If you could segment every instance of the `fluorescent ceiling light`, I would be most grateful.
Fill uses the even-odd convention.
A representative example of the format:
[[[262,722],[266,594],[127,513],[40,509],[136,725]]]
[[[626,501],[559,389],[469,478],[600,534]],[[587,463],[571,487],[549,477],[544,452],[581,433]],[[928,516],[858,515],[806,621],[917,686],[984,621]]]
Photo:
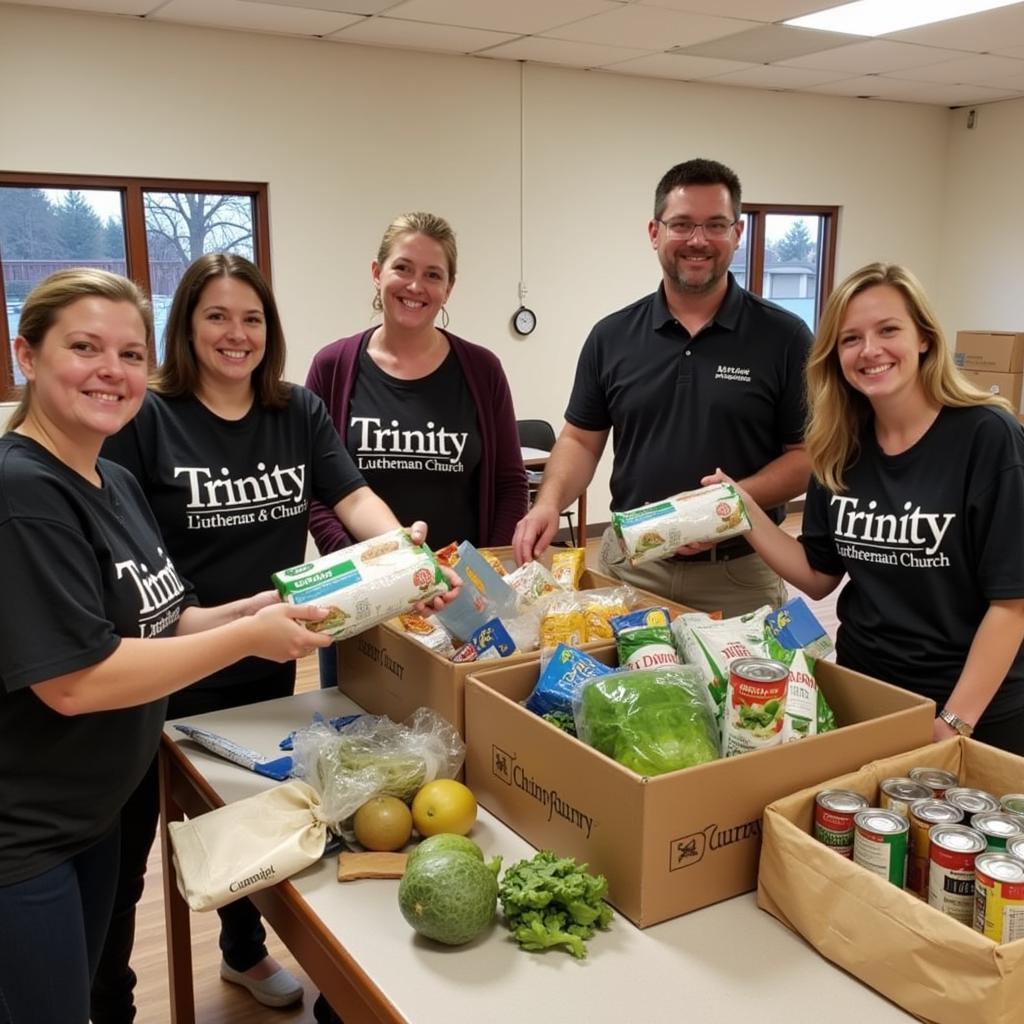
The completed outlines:
[[[858,0],[830,9],[784,21],[784,25],[867,36],[878,36],[918,26],[952,19],[1014,4],[1019,0]]]

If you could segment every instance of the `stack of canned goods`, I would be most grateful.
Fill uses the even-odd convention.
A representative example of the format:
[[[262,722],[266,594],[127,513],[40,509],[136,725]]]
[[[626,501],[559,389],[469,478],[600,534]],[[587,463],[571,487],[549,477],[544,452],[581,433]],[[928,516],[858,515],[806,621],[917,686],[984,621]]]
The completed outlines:
[[[1024,794],[1008,794],[1000,800],[983,790],[960,786],[954,773],[924,767],[912,769],[905,778],[884,779],[879,785],[879,806],[871,807],[865,795],[849,790],[827,789],[816,794],[814,834],[819,841],[871,871],[927,901],[929,905],[1001,943],[1024,938]]]

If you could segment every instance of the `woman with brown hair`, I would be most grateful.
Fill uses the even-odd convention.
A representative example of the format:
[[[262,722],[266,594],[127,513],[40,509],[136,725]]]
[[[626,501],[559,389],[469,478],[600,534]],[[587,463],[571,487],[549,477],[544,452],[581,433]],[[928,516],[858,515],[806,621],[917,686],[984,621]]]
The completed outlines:
[[[807,368],[809,416],[806,443],[813,470],[799,541],[785,534],[750,502],[752,545],[782,577],[816,599],[829,594],[849,575],[838,601],[838,663],[933,698],[940,710],[933,729],[936,740],[962,734],[1024,754],[1024,533],[1019,526],[1024,500],[1024,432],[1005,400],[972,387],[956,370],[938,321],[917,279],[901,266],[875,263],[855,272],[836,288],[826,304]]]
[[[168,554],[168,546],[137,482],[123,468],[100,457],[101,445],[134,417],[143,401],[153,326],[149,304],[132,282],[101,270],[75,269],[55,273],[34,289],[25,302],[13,350],[28,384],[0,445],[0,554],[8,599],[0,619],[0,920],[0,1017],[13,1024],[84,1024],[89,1015],[89,989],[111,913],[117,876],[120,808],[154,761],[168,695],[251,654],[276,664],[328,642],[297,621],[322,617],[322,611],[304,612],[265,593],[202,609],[191,585]]]
[[[219,601],[267,584],[271,573],[304,560],[310,503],[315,497],[357,540],[373,536],[400,525],[388,506],[368,487],[341,444],[321,400],[304,388],[284,382],[285,342],[274,296],[258,268],[241,256],[215,252],[198,258],[186,271],[176,291],[166,328],[165,357],[136,420],[108,443],[103,452],[129,469],[142,485],[174,557],[204,602]],[[93,989],[92,1024],[125,1024],[135,1018],[132,994],[135,978],[129,967],[135,912],[158,814],[155,768],[126,807],[123,817],[122,874],[114,920]],[[302,999],[302,985],[268,955],[260,914],[245,898],[221,910],[222,978],[243,986],[264,1005],[283,1006]],[[294,689],[295,668],[248,657],[204,678],[170,702],[168,715],[177,718],[288,696]],[[411,529],[417,540],[425,539],[426,525],[418,521]]]

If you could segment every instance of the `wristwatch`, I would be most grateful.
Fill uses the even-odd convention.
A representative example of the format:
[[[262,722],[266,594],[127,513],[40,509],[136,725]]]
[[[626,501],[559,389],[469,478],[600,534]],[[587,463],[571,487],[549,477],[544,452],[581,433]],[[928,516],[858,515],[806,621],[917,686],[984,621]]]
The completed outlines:
[[[970,737],[974,730],[973,726],[948,709],[944,708],[938,712],[937,717],[947,724],[961,736],[966,737]]]

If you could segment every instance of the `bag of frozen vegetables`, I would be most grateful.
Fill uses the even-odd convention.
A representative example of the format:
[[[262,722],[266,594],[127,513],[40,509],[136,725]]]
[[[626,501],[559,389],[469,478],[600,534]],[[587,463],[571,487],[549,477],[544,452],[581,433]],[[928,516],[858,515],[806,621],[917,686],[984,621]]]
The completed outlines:
[[[640,775],[653,776],[711,761],[719,757],[719,735],[713,707],[700,673],[691,666],[679,666],[620,672],[587,680],[577,693],[573,708],[578,737],[582,740]]]

